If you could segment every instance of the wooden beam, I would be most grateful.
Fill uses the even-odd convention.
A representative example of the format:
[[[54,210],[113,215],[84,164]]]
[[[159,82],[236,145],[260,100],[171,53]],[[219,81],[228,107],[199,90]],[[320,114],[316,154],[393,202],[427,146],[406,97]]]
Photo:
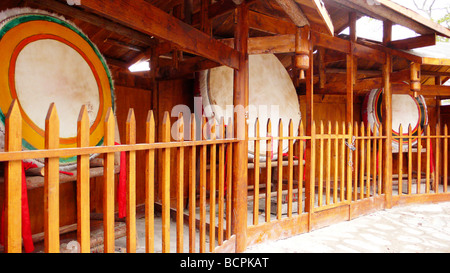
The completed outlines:
[[[394,15],[393,18],[388,18],[396,23],[403,25],[403,19],[407,23],[407,21],[411,21],[415,23],[415,25],[420,25],[421,28],[425,27],[429,29],[428,32],[433,32],[437,34],[445,37],[450,38],[450,29],[447,28],[433,21],[428,19],[413,11],[392,1],[388,0],[377,0],[381,5],[389,9],[388,16],[392,11]],[[423,34],[428,34],[419,32],[421,31],[416,31],[416,26],[410,27],[417,32]],[[403,26],[409,27],[408,24]],[[386,12],[382,13],[386,15]],[[400,14],[402,16],[397,16]]]
[[[299,6],[294,0],[275,0],[276,3],[281,7],[296,26],[301,27],[306,26],[304,25],[309,25],[309,21],[308,20]]]
[[[109,18],[129,27],[149,35],[153,35],[173,43],[181,50],[208,58],[212,60],[235,69],[239,69],[239,63],[238,52],[189,25],[142,0],[114,0],[108,1],[82,0],[81,6],[96,13]]]
[[[311,38],[316,46],[318,46],[326,48],[345,53],[350,53],[350,41],[313,31],[311,33]],[[385,64],[385,53],[379,49],[372,48],[355,42],[353,51],[355,57],[371,60],[381,64]]]
[[[422,47],[431,46],[436,44],[436,36],[433,32],[433,34],[424,35],[400,40],[393,41],[388,43],[388,46],[394,48],[402,50],[408,50]]]
[[[227,0],[218,0],[210,5],[208,9],[208,15],[211,20],[222,15],[233,12],[237,7],[239,5],[236,5],[233,1]],[[193,25],[197,25],[200,23],[201,17],[201,11],[192,14],[191,23]],[[256,0],[247,0],[246,2],[249,6],[256,2]]]
[[[313,0],[313,5],[316,10],[317,11],[324,22],[330,35],[334,36],[334,27],[331,18],[322,1],[320,0]]]
[[[248,54],[285,53],[295,53],[295,34],[286,34],[284,35],[279,35],[260,37],[255,37],[249,38],[248,44],[249,48]],[[347,54],[350,53],[350,42],[346,40],[313,31],[311,31],[311,38],[315,46],[322,47]],[[383,64],[385,61],[385,52],[380,50],[380,48],[372,48],[368,46],[359,44],[354,44],[354,56],[360,58],[366,59]],[[222,42],[232,47],[234,39],[221,39]],[[327,63],[327,58],[324,59]]]
[[[295,35],[280,35],[260,37],[254,37],[248,39],[248,54],[266,54],[270,53],[274,54],[281,53],[291,53],[295,52]],[[229,39],[222,39],[221,41],[230,46],[234,48],[234,39],[233,38]]]
[[[63,3],[53,0],[27,0],[29,5],[50,10],[59,14],[73,18],[78,19],[96,26],[101,27],[101,28],[138,41],[151,46],[155,45],[157,41],[150,36],[138,31],[107,19],[90,13],[85,12],[81,10]]]
[[[277,18],[256,12],[252,11],[249,11],[249,28],[273,34],[295,34],[297,27],[293,23]]]

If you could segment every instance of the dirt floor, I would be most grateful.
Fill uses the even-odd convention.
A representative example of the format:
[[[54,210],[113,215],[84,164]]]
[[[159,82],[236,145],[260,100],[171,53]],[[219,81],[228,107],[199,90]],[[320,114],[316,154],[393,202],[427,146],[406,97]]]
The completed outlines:
[[[270,241],[247,248],[247,253],[450,253],[450,202],[436,204],[416,205],[404,206],[374,213],[307,233],[278,241]]]

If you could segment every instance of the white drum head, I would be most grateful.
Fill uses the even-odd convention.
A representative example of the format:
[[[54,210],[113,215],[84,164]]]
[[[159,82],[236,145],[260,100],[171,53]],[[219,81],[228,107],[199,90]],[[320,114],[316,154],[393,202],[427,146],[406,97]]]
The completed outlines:
[[[297,134],[301,116],[298,98],[295,88],[289,75],[284,67],[275,55],[271,54],[265,54],[261,55],[249,55],[249,117],[248,121],[249,127],[249,137],[255,137],[255,122],[258,117],[260,124],[260,136],[266,136],[268,119],[271,118],[272,128],[272,136],[278,136],[278,126],[280,118],[283,123],[283,136],[288,136],[288,132],[290,119],[292,119],[294,131]],[[207,117],[215,117],[218,122],[222,116],[226,120],[233,117],[233,78],[234,74],[232,69],[225,66],[221,66],[200,73],[200,89],[203,100],[204,111]],[[266,145],[261,141],[259,156],[264,159],[266,155]],[[278,141],[273,141],[273,157],[276,158],[278,150]],[[254,158],[254,146],[252,142],[249,143],[249,157]],[[283,143],[283,152],[288,151],[288,142],[286,139]]]

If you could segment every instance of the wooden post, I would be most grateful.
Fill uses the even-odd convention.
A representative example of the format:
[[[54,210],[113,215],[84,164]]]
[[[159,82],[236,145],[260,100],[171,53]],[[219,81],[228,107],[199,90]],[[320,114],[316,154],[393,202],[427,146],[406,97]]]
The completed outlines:
[[[78,221],[77,236],[78,242],[80,245],[80,253],[90,253],[90,192],[89,188],[90,184],[89,169],[90,168],[89,161],[89,155],[81,155],[77,157],[77,215]],[[77,139],[77,147],[89,147],[89,118],[85,104],[83,105],[79,114],[77,128],[78,128]]]
[[[184,203],[183,199],[184,195],[184,147],[178,147],[176,151],[176,174],[177,194],[176,198],[177,202],[176,230],[177,234],[176,238],[177,244],[177,252],[182,254],[183,250],[183,219],[184,213],[183,209]],[[184,142],[184,121],[182,112],[180,112],[178,116],[177,140],[180,142]]]
[[[283,125],[281,117],[279,120],[278,127],[278,136],[281,138],[278,140],[277,163],[277,220],[281,220],[282,212],[282,193],[283,165],[282,167],[283,159],[283,151],[282,147],[283,143],[282,136],[283,138]]]
[[[296,34],[295,37],[295,53],[294,60],[295,68],[299,70],[299,79],[304,79],[305,77],[305,71],[309,69],[309,43],[308,39],[309,34],[305,31],[304,30],[303,32],[304,28],[297,28]]]
[[[196,146],[191,146],[189,150],[189,210],[189,252],[191,253],[195,252],[195,241],[196,227],[195,229],[196,218],[195,213],[196,215]],[[196,126],[195,115],[196,114],[192,113],[190,119],[190,126],[191,124],[190,131],[191,141],[196,141]]]
[[[312,136],[312,129],[314,121],[314,103],[313,99],[314,91],[313,85],[314,87],[313,58],[313,46],[311,38],[309,25],[302,28],[302,32],[308,35],[309,45],[309,68],[306,72],[306,100],[305,127],[307,136]],[[310,141],[307,141],[305,153],[305,162],[306,160],[305,169],[305,212],[312,212],[314,196],[311,190],[313,186],[315,177],[315,173],[312,169],[314,166],[314,162],[312,159],[313,152],[312,149],[315,149],[315,139],[311,139]]]
[[[199,172],[200,170],[199,179],[199,215],[200,219],[199,234],[199,247],[200,253],[205,253],[206,235],[206,177],[207,155],[207,145],[201,145],[200,148]],[[201,137],[203,141],[207,139],[205,127],[207,126],[206,117],[202,115],[201,126]]]
[[[213,252],[215,247],[215,231],[216,223],[215,225],[216,209],[216,164],[216,144],[212,144],[210,147],[210,176],[209,180],[210,186],[209,190],[210,192],[210,225],[209,234],[210,248],[210,252]],[[211,124],[210,137],[211,140],[216,140],[216,121],[217,120],[213,119],[213,123]]]
[[[410,76],[410,88],[413,93],[414,91],[414,97],[417,97],[417,92],[420,92],[421,88],[421,64],[412,62],[410,66],[410,71],[411,75]]]
[[[136,253],[136,151],[128,151],[127,154],[127,215],[126,219],[127,233],[127,253]],[[128,115],[126,123],[126,144],[131,145],[136,144],[136,124],[134,110],[130,108]]]
[[[113,253],[115,250],[114,220],[114,173],[114,152],[104,154],[104,175],[103,179],[104,183],[103,187],[103,215],[104,237],[104,253]],[[115,120],[113,112],[111,108],[109,108],[105,119],[104,128],[105,132],[104,141],[104,146],[114,146],[115,135]]]
[[[266,186],[265,207],[265,220],[267,223],[270,222],[271,208],[271,200],[272,178],[272,169],[271,165],[272,159],[272,133],[271,119],[269,117],[267,124],[267,131],[266,136],[271,138],[267,140],[266,145]]]
[[[287,213],[289,218],[292,217],[293,209],[292,210],[293,206],[292,204],[293,200],[293,175],[294,171],[293,167],[294,147],[293,139],[289,139],[288,142],[288,148],[289,146],[288,155],[288,206]],[[289,123],[289,127],[288,133],[289,137],[294,137],[293,128],[293,123],[292,119],[290,119]],[[301,164],[300,159],[298,159],[299,165]]]
[[[170,253],[170,181],[171,183],[170,174],[170,148],[164,148],[162,151],[162,253]],[[162,142],[170,142],[171,138],[170,133],[170,117],[167,111],[164,113],[164,117],[162,125]]]
[[[146,150],[145,153],[146,166],[145,189],[145,233],[146,253],[154,253],[154,191],[155,163],[154,159],[155,151],[153,150]],[[155,122],[153,112],[154,111],[150,110],[147,117],[146,124],[146,143],[155,143]]]
[[[6,162],[5,171],[5,225],[5,253],[20,253],[22,250],[22,220],[21,216],[22,192],[22,162],[20,161],[10,161]],[[22,120],[17,99],[12,102],[5,120],[5,152],[22,151]]]
[[[224,186],[225,178],[225,144],[219,144],[219,157],[218,162],[219,160],[218,173],[218,237],[218,244],[221,245],[223,244],[223,230],[224,208],[224,196],[225,184]],[[225,125],[223,116],[220,120],[219,131],[219,138],[223,140],[225,137]]]
[[[248,14],[249,12],[246,1],[237,7],[236,12],[237,23],[235,33],[235,48],[239,53],[239,69],[234,71],[234,94],[233,103],[235,107],[241,107],[245,112],[245,116],[242,116],[242,113],[236,113],[234,125],[236,137],[240,140],[235,145],[234,149],[233,164],[233,213],[232,230],[236,237],[236,244],[235,251],[239,253],[246,249],[247,229],[247,164],[243,164],[242,159],[248,158],[248,126],[245,124],[248,117],[247,106],[248,106],[249,78],[248,44],[249,30]]]
[[[44,244],[46,253],[60,253],[59,214],[59,158],[45,158],[45,165],[44,188],[44,222],[45,240]],[[53,102],[50,106],[45,122],[45,149],[55,149],[59,148],[59,119],[57,113],[55,104]]]
[[[254,189],[253,210],[253,223],[254,225],[258,225],[259,215],[259,194],[260,162],[260,141],[255,139],[254,146]],[[260,138],[260,131],[259,120],[260,119],[256,118],[254,130],[255,134],[255,137],[258,139]]]
[[[384,180],[386,204],[386,208],[392,208],[392,97],[391,82],[390,77],[392,70],[392,57],[390,53],[386,53],[386,61],[382,68],[383,88],[383,123],[384,127],[383,130],[387,136],[384,149]],[[386,45],[392,40],[392,21],[383,21],[383,44]]]
[[[356,32],[356,13],[352,11],[349,15],[350,33],[350,53],[346,55],[347,63],[346,61],[347,67],[347,79],[346,83],[347,87],[346,112],[346,123],[353,123],[353,114],[354,116],[353,105],[354,99],[353,94],[354,84],[356,80],[355,66],[356,66],[355,58],[353,53],[355,44],[357,39]]]

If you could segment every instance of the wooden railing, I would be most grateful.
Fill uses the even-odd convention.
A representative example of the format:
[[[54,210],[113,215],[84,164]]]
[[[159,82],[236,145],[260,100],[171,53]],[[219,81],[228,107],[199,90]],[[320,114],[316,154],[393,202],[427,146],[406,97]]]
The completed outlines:
[[[161,252],[208,252],[233,251],[237,236],[232,236],[232,171],[233,145],[239,141],[233,137],[233,130],[227,130],[223,120],[218,124],[203,117],[201,126],[197,126],[194,114],[190,118],[189,130],[185,133],[184,117],[179,114],[177,123],[171,126],[169,112],[165,113],[159,129],[162,142],[155,142],[156,129],[153,113],[149,112],[145,126],[146,138],[145,143],[136,143],[136,123],[133,108],[129,112],[126,123],[125,145],[114,145],[115,119],[110,109],[104,122],[104,146],[89,147],[89,121],[86,108],[82,107],[78,121],[77,148],[59,148],[59,122],[55,104],[50,106],[45,125],[45,150],[22,151],[22,119],[18,103],[14,100],[5,119],[5,152],[0,152],[0,162],[5,162],[5,252],[21,252],[21,161],[37,158],[45,158],[44,186],[44,232],[45,252],[60,252],[59,213],[59,157],[77,157],[77,215],[78,219],[77,238],[81,252],[90,252],[90,246],[89,155],[96,154],[103,158],[103,224],[105,252],[115,252],[114,216],[115,178],[114,152],[126,152],[127,188],[126,248],[128,252],[137,252],[136,231],[136,152],[143,151],[145,155],[145,252],[155,252],[155,237],[161,237]],[[362,124],[312,123],[310,136],[305,135],[302,123],[295,129],[292,120],[288,125],[288,134],[284,136],[283,121],[278,121],[278,136],[272,136],[272,122],[268,120],[265,136],[260,136],[260,121],[249,127],[255,130],[255,136],[248,139],[254,145],[254,155],[259,155],[262,147],[266,148],[265,156],[255,156],[248,164],[250,173],[248,203],[251,207],[246,240],[249,245],[269,239],[276,239],[302,233],[384,208],[386,195],[392,196],[393,205],[450,200],[448,189],[448,128],[437,128],[434,137],[428,127],[423,137],[420,131],[417,147],[412,146],[413,137],[409,127],[409,136],[401,136],[408,141],[408,149],[397,154],[398,167],[388,171],[382,167],[387,139],[380,130],[372,130]],[[162,229],[155,230],[155,203],[160,205]],[[392,188],[387,187],[385,172],[393,172]],[[176,202],[171,204],[172,187],[176,187]],[[160,183],[161,196],[155,193],[155,182]],[[201,128],[201,139],[196,139],[197,128]],[[176,236],[176,246],[171,245],[171,238]],[[275,143],[279,144],[277,151],[271,151]],[[188,241],[184,236],[184,229],[188,229]],[[284,152],[282,143],[287,143],[288,150]],[[177,229],[174,235],[171,228],[174,224]]]
[[[114,153],[125,151],[127,155],[127,188],[126,247],[128,252],[136,252],[136,151],[145,151],[145,252],[155,252],[155,232],[161,232],[162,242],[161,250],[165,253],[171,251],[170,242],[171,211],[176,210],[176,252],[183,252],[183,225],[189,225],[189,252],[195,252],[197,244],[200,252],[207,252],[206,239],[208,224],[210,237],[215,238],[215,219],[218,219],[217,243],[220,245],[231,236],[231,166],[232,144],[236,142],[230,129],[226,136],[224,121],[209,126],[203,117],[202,140],[195,140],[196,125],[194,115],[190,116],[191,132],[191,140],[184,141],[184,124],[182,115],[177,122],[177,141],[171,141],[171,128],[169,112],[165,113],[161,128],[162,142],[155,143],[155,123],[152,111],[149,112],[146,124],[146,142],[136,144],[136,123],[133,109],[130,109],[126,123],[126,143],[122,145],[114,145],[115,119],[111,108],[104,122],[104,146],[89,147],[89,120],[85,106],[81,109],[78,121],[78,148],[59,148],[59,121],[55,105],[51,105],[46,118],[45,139],[45,150],[22,150],[21,137],[22,119],[18,102],[14,100],[5,119],[5,152],[0,152],[0,162],[6,162],[5,180],[5,252],[22,252],[21,231],[21,195],[22,161],[37,158],[45,158],[44,187],[44,237],[45,252],[60,252],[59,213],[59,157],[77,156],[77,193],[78,241],[81,252],[90,252],[89,163],[89,155],[96,154],[104,157],[103,216],[104,242],[104,252],[109,253],[115,251],[114,221],[115,195]],[[155,152],[161,150],[162,157],[159,163],[162,174],[160,183],[162,188],[161,209],[162,230],[155,231],[155,181]],[[185,221],[183,179],[189,182],[188,221]],[[176,208],[171,208],[170,199],[170,188],[176,185]],[[209,239],[209,251],[214,251],[216,240]],[[170,169],[173,156],[177,159],[175,171]],[[183,176],[185,163],[189,166],[188,177]],[[196,169],[197,150],[199,150],[199,170]],[[199,188],[195,189],[197,174],[200,178]],[[189,156],[189,162],[184,162],[185,151]],[[196,232],[197,225],[199,230],[199,237],[197,243]],[[209,199],[207,195],[207,180],[209,184]],[[199,206],[199,219],[196,218],[196,211]],[[216,138],[216,126],[220,132]],[[209,177],[206,175],[209,162]],[[210,218],[205,217],[208,209]],[[216,152],[218,148],[218,156],[216,164]],[[225,193],[225,182],[227,186]]]
[[[278,157],[274,164],[268,151],[264,163],[256,156],[253,163],[253,195],[248,199],[253,200],[253,218],[248,227],[247,246],[271,239],[278,239],[306,232],[341,221],[350,220],[361,215],[385,208],[388,195],[393,197],[394,205],[450,200],[450,195],[447,191],[448,177],[448,131],[446,126],[442,135],[437,127],[435,136],[431,136],[428,128],[425,135],[419,137],[418,148],[411,146],[412,136],[402,136],[409,141],[407,168],[405,170],[403,157],[406,152],[398,154],[398,168],[387,170],[384,166],[387,137],[383,135],[382,128],[373,129],[362,123],[358,125],[331,123],[312,123],[310,136],[305,136],[302,123],[298,128],[293,129],[292,120],[289,124],[288,136],[283,136],[283,122],[279,120],[279,136],[272,137],[271,121],[269,120],[265,137],[259,134],[259,120],[255,125],[255,137],[249,139],[254,145],[256,155],[263,144],[269,150],[273,142],[289,141],[288,150],[284,157]],[[426,162],[421,162],[421,156],[417,157],[415,175],[412,166],[413,154],[421,151],[426,146]],[[392,187],[387,187],[386,173],[393,172]],[[411,185],[421,185],[416,180],[423,180],[423,190],[411,190]],[[405,173],[407,173],[407,193],[402,188]],[[273,170],[277,178],[271,179]],[[430,172],[430,167],[434,169],[433,176]],[[298,159],[305,159],[305,165]],[[431,147],[435,147],[433,157]],[[294,129],[298,132],[297,136],[294,135]],[[282,154],[282,150],[278,149],[278,154]],[[425,170],[425,174],[421,173],[421,168]],[[414,198],[407,198],[414,194]]]
[[[449,153],[448,144],[449,138],[447,125],[444,126],[443,132],[438,124],[435,129],[435,135],[432,135],[430,126],[426,127],[423,134],[420,127],[417,130],[417,136],[413,136],[410,124],[408,127],[408,135],[394,138],[398,141],[407,143],[406,148],[399,151],[397,155],[398,165],[394,171],[396,179],[393,189],[393,193],[399,201],[410,198],[416,199],[428,195],[436,195],[448,193],[448,163]],[[417,144],[413,146],[412,144],[413,140],[417,140]],[[399,126],[400,133],[402,129],[402,125]]]

